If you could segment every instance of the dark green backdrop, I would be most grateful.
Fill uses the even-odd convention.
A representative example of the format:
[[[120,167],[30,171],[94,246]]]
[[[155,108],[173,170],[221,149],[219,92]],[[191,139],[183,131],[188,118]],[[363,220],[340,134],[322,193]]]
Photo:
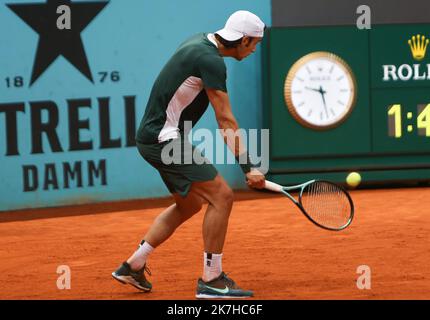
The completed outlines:
[[[373,26],[371,30],[359,30],[355,27],[346,26],[279,28],[271,28],[263,43],[264,87],[264,98],[265,110],[264,127],[270,128],[270,175],[273,180],[282,183],[295,183],[314,178],[324,178],[342,182],[350,171],[358,171],[362,174],[364,183],[391,180],[430,180],[430,137],[418,135],[417,124],[417,104],[430,104],[430,80],[383,81],[383,65],[393,65],[397,68],[404,64],[413,65],[418,64],[422,75],[428,68],[430,51],[422,61],[414,60],[408,42],[412,35],[420,34],[430,38],[430,25],[423,24],[413,25],[387,25]],[[313,51],[328,51],[336,54],[346,61],[354,72],[357,82],[357,101],[354,109],[346,121],[336,128],[325,131],[318,131],[303,127],[293,119],[286,106],[283,93],[285,78],[290,68],[299,58]],[[388,135],[388,108],[394,104],[401,104],[402,112],[402,138],[396,138]],[[412,112],[412,119],[407,118],[407,112]],[[408,126],[413,126],[412,132],[407,131]]]

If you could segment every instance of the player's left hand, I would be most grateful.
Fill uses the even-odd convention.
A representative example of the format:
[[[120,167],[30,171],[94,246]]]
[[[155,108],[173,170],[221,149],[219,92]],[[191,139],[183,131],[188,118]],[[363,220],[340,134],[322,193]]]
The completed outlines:
[[[249,187],[259,189],[263,189],[265,186],[265,176],[260,172],[256,169],[251,169],[251,171],[246,174],[247,184]]]

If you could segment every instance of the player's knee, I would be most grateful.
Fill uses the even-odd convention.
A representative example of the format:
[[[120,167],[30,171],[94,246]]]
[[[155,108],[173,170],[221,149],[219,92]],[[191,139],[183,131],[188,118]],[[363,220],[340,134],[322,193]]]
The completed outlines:
[[[201,211],[203,204],[201,200],[197,200],[199,201],[195,201],[192,206],[190,210],[192,214],[195,214],[199,212],[200,211]]]
[[[224,206],[229,207],[231,207],[233,203],[234,199],[234,195],[233,191],[228,185],[224,184],[217,193],[217,198],[218,202]]]
[[[186,203],[179,203],[177,202],[178,210],[186,216],[190,217],[195,214],[199,212],[202,209],[203,203],[201,199],[196,198],[191,201],[189,201]]]

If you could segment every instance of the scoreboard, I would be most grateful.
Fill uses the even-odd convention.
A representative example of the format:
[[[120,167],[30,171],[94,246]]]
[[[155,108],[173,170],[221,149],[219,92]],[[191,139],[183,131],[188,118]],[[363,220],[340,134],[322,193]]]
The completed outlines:
[[[369,30],[361,30],[350,26],[270,28],[263,42],[264,127],[270,129],[270,178],[280,183],[297,183],[307,179],[324,178],[340,182],[344,181],[346,174],[352,171],[360,172],[365,182],[396,181],[430,181],[430,24],[415,24],[411,25],[378,25]]]

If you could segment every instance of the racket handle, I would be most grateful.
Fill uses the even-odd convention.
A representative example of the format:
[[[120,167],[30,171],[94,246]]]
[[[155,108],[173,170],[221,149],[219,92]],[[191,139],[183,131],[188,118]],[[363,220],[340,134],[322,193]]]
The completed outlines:
[[[270,181],[266,180],[265,183],[265,189],[275,192],[282,192],[283,186],[280,185]]]

